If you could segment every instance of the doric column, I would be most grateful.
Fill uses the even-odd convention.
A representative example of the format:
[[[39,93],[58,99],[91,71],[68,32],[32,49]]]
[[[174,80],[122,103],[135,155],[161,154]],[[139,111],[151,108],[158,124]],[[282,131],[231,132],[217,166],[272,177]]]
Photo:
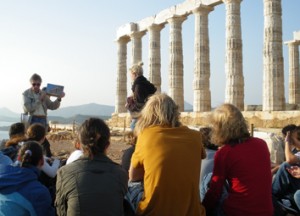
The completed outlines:
[[[282,15],[281,0],[264,0],[264,40],[263,63],[263,103],[263,111],[280,111],[285,109],[284,82],[283,60],[282,47],[282,21],[281,17]]]
[[[161,65],[160,36],[160,32],[162,28],[163,30],[164,25],[158,25],[154,24],[148,27],[149,34],[149,81],[155,85],[157,89],[157,92],[161,92]]]
[[[186,21],[186,17],[180,16],[175,16],[167,20],[170,25],[170,41],[169,48],[170,52],[169,67],[169,93],[170,97],[172,97],[175,102],[179,107],[179,111],[184,111],[184,99],[183,76],[183,60],[182,37],[182,24],[185,19]]]
[[[210,51],[209,47],[208,16],[209,12],[214,9],[211,7],[205,6],[201,6],[193,11],[195,18],[195,34],[194,49],[195,53],[194,62],[194,79],[193,83],[194,95],[193,112],[203,112],[211,110],[211,103],[210,80],[210,62],[209,55]]]
[[[299,50],[297,41],[290,41],[292,42],[287,42],[289,50],[289,104],[300,104],[300,87],[299,64]]]
[[[125,106],[127,94],[127,44],[130,38],[126,37],[122,37],[117,40],[118,59],[117,68],[117,88],[116,92],[115,109],[115,113],[118,113],[127,112]]]
[[[132,45],[132,58],[131,65],[136,64],[142,61],[142,36],[146,35],[145,34],[145,32],[133,32],[130,36],[131,41]]]
[[[225,4],[226,10],[226,53],[225,68],[226,78],[225,101],[226,103],[230,103],[234,105],[241,110],[244,110],[244,88],[243,65],[242,46],[241,29],[241,25],[240,8],[241,0],[222,0]]]

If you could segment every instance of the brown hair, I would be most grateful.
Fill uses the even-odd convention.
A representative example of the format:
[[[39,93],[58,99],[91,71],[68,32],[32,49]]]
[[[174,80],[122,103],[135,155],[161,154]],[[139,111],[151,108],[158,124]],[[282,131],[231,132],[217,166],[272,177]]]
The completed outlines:
[[[36,166],[39,164],[40,160],[43,160],[43,154],[41,146],[35,141],[26,141],[21,147],[19,151],[18,158],[18,159],[21,163],[21,167],[25,167]]]
[[[43,82],[42,81],[42,80],[41,76],[35,73],[31,76],[30,81],[30,82],[35,81]]]
[[[42,124],[38,123],[33,123],[35,124],[30,125],[28,129],[27,130],[27,135],[29,140],[40,141],[46,136],[46,130],[44,126]]]
[[[212,142],[218,145],[230,144],[232,145],[237,144],[243,142],[250,137],[250,135],[246,121],[241,113],[238,108],[231,104],[223,104],[217,108],[213,111],[210,117],[210,122],[212,126]]]
[[[105,149],[106,149],[110,142],[110,130],[107,125],[102,119],[96,118],[90,118],[87,120],[80,126],[79,131],[80,144],[81,144],[84,154],[85,155],[92,159],[95,154],[99,153],[104,153]]]

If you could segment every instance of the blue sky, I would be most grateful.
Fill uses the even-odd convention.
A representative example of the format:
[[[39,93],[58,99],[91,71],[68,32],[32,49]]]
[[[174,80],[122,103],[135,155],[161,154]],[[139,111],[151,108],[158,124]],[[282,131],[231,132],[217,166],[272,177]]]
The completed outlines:
[[[34,73],[40,74],[43,79],[43,85],[50,83],[65,85],[66,96],[63,100],[62,107],[93,103],[114,105],[116,82],[117,47],[115,43],[117,27],[127,23],[138,21],[146,17],[154,15],[160,11],[184,1],[158,0],[147,1],[135,0],[120,1],[112,0],[108,1],[92,0],[0,0],[0,63],[1,83],[0,87],[1,97],[0,107],[6,107],[15,112],[22,112],[22,92],[30,87],[29,78]],[[262,79],[263,75],[262,66],[263,28],[263,0],[243,0],[241,6],[243,49],[243,68],[245,80],[245,104],[262,104]],[[224,102],[225,76],[224,62],[225,56],[225,5],[218,5],[209,16],[210,51],[211,65],[211,77],[210,81],[212,98],[212,105],[216,106]],[[184,68],[184,82],[185,100],[192,104],[193,101],[193,88],[192,90],[194,49],[194,18],[191,14],[183,24]],[[283,14],[283,41],[293,40],[293,32],[300,30],[299,14],[300,0],[282,0]],[[162,77],[162,90],[168,93],[168,54],[169,28],[167,24],[161,33]],[[148,53],[148,34],[143,39],[143,57],[145,74],[147,77]],[[288,61],[288,48],[284,45],[285,92],[287,101]],[[126,65],[130,66],[131,44],[128,43],[128,61]],[[128,80],[128,93],[130,84]]]

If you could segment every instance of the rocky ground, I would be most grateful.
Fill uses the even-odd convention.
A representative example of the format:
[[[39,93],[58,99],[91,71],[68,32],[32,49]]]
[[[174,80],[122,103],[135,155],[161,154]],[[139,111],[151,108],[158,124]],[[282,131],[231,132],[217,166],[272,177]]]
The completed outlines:
[[[74,136],[71,132],[65,131],[61,131],[59,132],[51,133],[47,136],[49,141],[51,145],[51,150],[54,156],[56,156],[60,158],[68,158],[68,157],[73,150],[74,152]],[[112,131],[111,134],[111,144],[108,150],[108,156],[114,161],[118,163],[122,162],[121,161],[121,158],[124,150],[129,147],[130,140],[126,132],[118,131]]]

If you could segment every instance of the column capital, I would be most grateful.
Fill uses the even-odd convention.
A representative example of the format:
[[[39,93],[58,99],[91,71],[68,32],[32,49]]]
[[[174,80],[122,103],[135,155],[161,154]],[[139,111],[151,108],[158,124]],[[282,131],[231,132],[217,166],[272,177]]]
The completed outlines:
[[[126,36],[122,36],[124,37],[120,37],[115,40],[115,42],[119,43],[123,43],[126,44],[130,41],[130,37]]]
[[[179,16],[175,15],[171,17],[166,20],[168,23],[175,23],[173,22],[181,23],[187,19],[187,17],[185,16]]]
[[[165,24],[151,24],[151,25],[147,27],[148,32],[149,31],[154,30],[154,31],[158,31],[162,30],[165,26]]]
[[[214,10],[214,7],[204,5],[200,5],[199,7],[193,10],[192,11],[193,14],[199,14],[197,13],[202,14],[207,14]]]
[[[292,41],[288,41],[284,42],[284,44],[289,46],[292,45],[300,45],[300,40],[290,40]]]
[[[143,37],[146,33],[146,31],[133,31],[135,32],[131,32],[130,36],[131,40],[133,38],[139,38]]]

